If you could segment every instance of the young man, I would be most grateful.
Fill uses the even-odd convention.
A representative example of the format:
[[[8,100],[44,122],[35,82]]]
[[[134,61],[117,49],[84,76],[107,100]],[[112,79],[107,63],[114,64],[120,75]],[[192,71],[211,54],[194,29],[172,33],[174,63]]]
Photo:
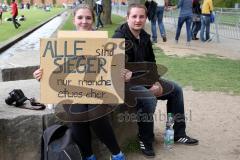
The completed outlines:
[[[12,10],[11,14],[12,12],[12,20],[15,28],[18,29],[21,25],[17,22],[16,18],[18,15],[18,8],[16,3],[15,0],[12,0],[11,6]]]
[[[175,143],[179,143],[189,145],[194,145],[198,144],[198,140],[191,138],[186,135],[185,128],[186,128],[184,112],[183,94],[182,89],[178,85],[173,82],[166,81],[161,79],[156,82],[154,81],[150,87],[143,86],[134,86],[134,90],[138,90],[140,92],[144,92],[148,98],[137,98],[137,107],[139,134],[139,141],[141,150],[144,155],[151,157],[155,156],[154,150],[152,144],[154,140],[153,125],[153,114],[155,110],[157,102],[157,99],[168,100],[167,107],[167,113],[173,113],[175,118],[174,121],[174,137]],[[127,62],[136,62],[140,63],[147,62],[153,62],[155,65],[155,57],[153,52],[152,45],[150,38],[150,35],[145,32],[143,28],[146,22],[147,15],[147,11],[144,5],[137,4],[133,4],[129,6],[127,14],[127,22],[119,27],[115,32],[113,38],[125,38],[126,42],[126,46],[131,46],[128,48],[126,48]],[[134,73],[127,69],[125,69],[121,74],[127,83],[126,85],[131,85],[131,81],[135,78]],[[162,96],[161,95],[167,85],[173,88],[169,91],[165,91],[166,94]],[[136,68],[143,66],[141,65],[136,65]],[[146,114],[148,119],[146,121]],[[147,78],[151,80],[151,77]]]

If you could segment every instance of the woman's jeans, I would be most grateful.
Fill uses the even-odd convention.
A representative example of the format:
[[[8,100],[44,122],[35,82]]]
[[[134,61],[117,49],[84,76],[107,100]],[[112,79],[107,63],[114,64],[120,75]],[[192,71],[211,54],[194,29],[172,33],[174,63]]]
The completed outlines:
[[[202,15],[201,18],[201,27],[200,36],[200,40],[203,42],[207,41],[210,37],[210,15],[208,16]],[[204,34],[205,32],[205,36],[204,38]]]
[[[158,23],[159,29],[162,37],[166,37],[165,28],[164,29],[163,18],[164,10],[164,6],[158,6],[156,12],[156,14],[153,20],[151,20],[151,24],[152,38],[153,40],[157,40],[157,27],[156,20]]]
[[[182,27],[185,21],[186,23],[187,38],[187,42],[190,42],[191,40],[191,30],[192,16],[187,16],[183,17],[179,17],[178,20],[177,30],[176,33],[175,40],[178,41],[181,31]]]

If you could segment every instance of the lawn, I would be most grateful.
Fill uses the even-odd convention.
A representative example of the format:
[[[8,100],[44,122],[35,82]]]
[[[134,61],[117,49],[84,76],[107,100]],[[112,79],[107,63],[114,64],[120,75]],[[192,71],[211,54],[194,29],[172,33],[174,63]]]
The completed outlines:
[[[27,10],[20,10],[19,8],[19,16],[22,15],[23,15],[26,17],[26,21],[22,22],[19,23],[21,23],[21,27],[19,29],[15,29],[13,23],[4,21],[5,18],[7,18],[11,17],[10,12],[4,12],[3,15],[3,22],[4,23],[0,24],[0,43],[1,43],[15,36],[44,22],[45,21],[63,10],[62,8],[54,8],[49,12],[47,12],[43,11],[45,10],[32,8],[33,9]]]
[[[177,57],[178,56],[172,57],[168,56],[163,53],[163,51],[158,48],[153,48],[156,56],[157,63],[165,66],[169,69],[165,76],[168,79],[176,81],[184,86],[192,86],[194,91],[215,91],[226,92],[232,94],[240,95],[240,60],[220,59],[213,55],[201,56]]]

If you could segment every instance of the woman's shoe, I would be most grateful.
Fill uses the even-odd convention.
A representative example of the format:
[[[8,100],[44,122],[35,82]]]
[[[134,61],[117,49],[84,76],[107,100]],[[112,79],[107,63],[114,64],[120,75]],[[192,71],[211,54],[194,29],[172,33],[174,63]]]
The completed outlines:
[[[96,156],[94,155],[89,156],[91,157],[87,157],[82,160],[96,160]]]
[[[126,160],[126,158],[122,152],[120,152],[120,153],[116,155],[112,155],[110,158],[110,160]]]

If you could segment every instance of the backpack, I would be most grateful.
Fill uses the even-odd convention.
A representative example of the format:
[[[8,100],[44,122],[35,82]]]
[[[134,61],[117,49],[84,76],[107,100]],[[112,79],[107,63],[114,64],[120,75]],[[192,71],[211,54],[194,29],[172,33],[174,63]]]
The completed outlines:
[[[76,143],[72,140],[71,131],[67,126],[59,125],[52,125],[45,130],[43,134],[42,149],[42,156],[41,160],[82,160],[81,155],[81,154]]]

